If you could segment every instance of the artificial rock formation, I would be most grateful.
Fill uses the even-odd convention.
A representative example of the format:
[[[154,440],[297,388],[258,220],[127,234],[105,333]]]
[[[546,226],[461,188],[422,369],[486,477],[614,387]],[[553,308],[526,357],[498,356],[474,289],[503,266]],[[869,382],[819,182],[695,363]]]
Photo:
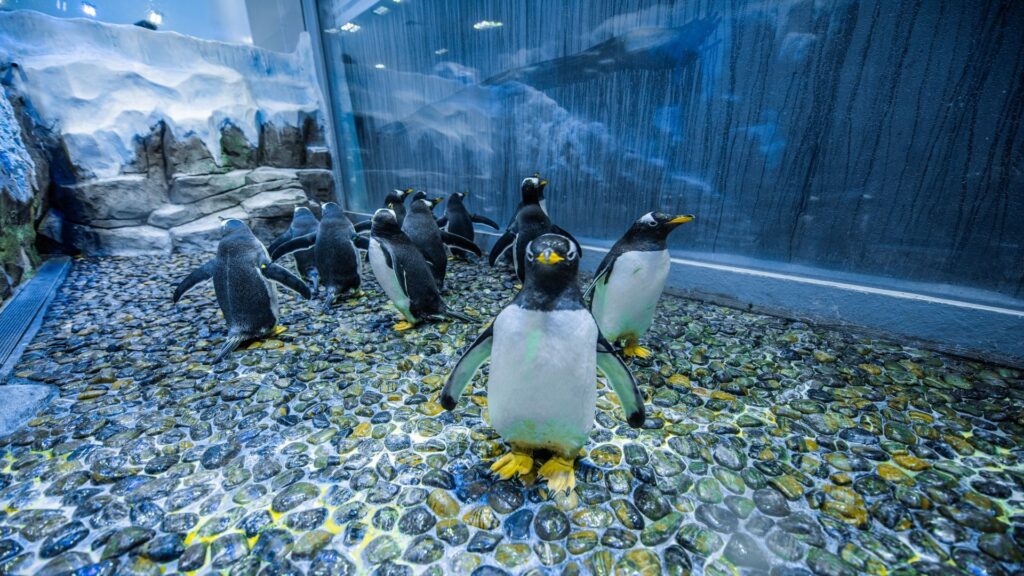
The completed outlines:
[[[29,11],[0,12],[0,78],[11,101],[10,114],[18,119],[35,175],[30,214],[18,221],[29,226],[11,242],[30,255],[34,237],[41,248],[94,255],[122,255],[214,249],[222,218],[243,218],[264,240],[286,227],[294,207],[333,199],[331,157],[325,142],[321,104],[308,38],[291,54],[279,54],[251,47],[204,41],[175,34],[81,20],[57,19]],[[5,242],[13,236],[5,222]]]

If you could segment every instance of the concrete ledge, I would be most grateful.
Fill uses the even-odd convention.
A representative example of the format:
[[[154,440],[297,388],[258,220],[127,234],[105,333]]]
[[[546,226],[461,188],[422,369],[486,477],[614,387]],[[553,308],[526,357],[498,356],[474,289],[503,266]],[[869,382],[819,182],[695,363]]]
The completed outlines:
[[[15,431],[34,416],[56,393],[56,388],[44,385],[34,385],[10,384],[2,387],[0,391],[3,395],[3,401],[0,405],[0,438]]]
[[[1024,310],[857,284],[674,257],[666,291],[672,294],[745,310],[768,314],[915,344],[947,353],[1024,368]],[[593,271],[607,252],[607,248],[584,242],[583,270]],[[498,237],[497,233],[477,229],[477,241],[486,251]],[[356,221],[368,218],[367,214],[352,212],[351,217]]]
[[[18,289],[0,310],[0,384],[2,384],[41,325],[46,311],[66,277],[71,265],[71,259],[66,256],[56,256],[48,259],[43,263],[32,278]]]

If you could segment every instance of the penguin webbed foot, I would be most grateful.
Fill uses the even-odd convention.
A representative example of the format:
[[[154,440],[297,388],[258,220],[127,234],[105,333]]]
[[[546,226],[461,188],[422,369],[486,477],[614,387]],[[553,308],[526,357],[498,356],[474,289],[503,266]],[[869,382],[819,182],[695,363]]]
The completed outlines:
[[[397,323],[393,326],[393,329],[399,332],[409,330],[416,325],[412,323],[404,320]]]
[[[539,476],[546,479],[550,491],[556,494],[561,493],[569,494],[575,488],[574,459],[562,457],[556,455],[549,459],[538,471]]]
[[[654,354],[651,350],[640,345],[636,342],[632,342],[626,344],[622,351],[622,356],[630,358],[634,357],[642,359],[650,358]]]
[[[505,481],[514,477],[527,475],[532,471],[534,462],[531,454],[527,451],[519,449],[513,449],[494,462],[490,467],[491,471]]]

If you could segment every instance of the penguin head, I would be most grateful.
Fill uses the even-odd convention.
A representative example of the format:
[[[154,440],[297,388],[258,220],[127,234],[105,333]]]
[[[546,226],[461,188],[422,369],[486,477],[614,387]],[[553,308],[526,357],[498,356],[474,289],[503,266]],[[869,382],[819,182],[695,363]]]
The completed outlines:
[[[322,208],[322,212],[324,217],[330,217],[337,216],[343,214],[343,210],[341,209],[340,205],[335,202],[326,202]]]
[[[574,282],[579,268],[580,255],[576,245],[564,236],[548,233],[535,239],[527,245],[525,257],[526,261],[526,274],[527,282],[543,288],[562,288],[566,283]]]
[[[522,200],[523,203],[538,203],[544,199],[544,189],[549,182],[541,178],[540,174],[536,172],[532,176],[524,179],[521,186]]]
[[[456,192],[451,194],[448,198],[448,205],[462,205],[464,200],[468,193],[462,192]]]
[[[385,197],[385,208],[395,209],[396,205],[403,204],[406,197],[413,193],[413,188],[407,188],[405,189],[395,189]]]
[[[626,235],[640,239],[646,239],[658,241],[664,241],[670,233],[680,225],[694,219],[694,215],[681,215],[675,216],[659,212],[649,212],[636,220]]]
[[[246,234],[251,233],[246,223],[241,220],[233,218],[222,221],[221,226],[222,238],[238,234]]]
[[[387,236],[401,234],[401,228],[398,222],[397,217],[394,211],[386,208],[382,208],[375,211],[371,221],[371,234],[379,236]]]
[[[294,208],[292,222],[303,222],[301,221],[311,222],[316,220],[316,216],[312,210],[308,207],[299,205]]]

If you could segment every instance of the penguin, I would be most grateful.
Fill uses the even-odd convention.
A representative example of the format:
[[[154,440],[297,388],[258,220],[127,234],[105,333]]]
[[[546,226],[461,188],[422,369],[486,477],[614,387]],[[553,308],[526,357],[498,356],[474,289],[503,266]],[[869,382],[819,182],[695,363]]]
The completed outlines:
[[[465,351],[448,378],[438,400],[445,409],[453,410],[463,392],[483,363],[489,359],[491,363],[487,388],[488,409],[491,425],[511,446],[511,451],[492,464],[491,470],[504,479],[530,473],[533,468],[533,450],[544,449],[554,454],[538,471],[553,492],[571,491],[575,484],[573,469],[576,456],[587,441],[596,419],[596,372],[599,368],[618,398],[630,427],[640,427],[645,419],[644,399],[632,374],[600,331],[594,318],[584,305],[577,282],[580,252],[568,238],[554,234],[545,234],[532,241],[525,249],[526,277],[523,289]]]
[[[489,226],[495,230],[500,230],[499,226],[493,221],[483,216],[470,213],[464,205],[464,200],[468,193],[457,192],[448,197],[444,215],[438,221],[438,225],[448,232],[459,236],[473,242],[475,241],[475,233],[473,224],[477,223]],[[461,250],[456,250],[452,253],[460,255],[466,253]]]
[[[386,195],[383,207],[394,211],[400,226],[401,226],[406,215],[405,199],[413,193],[413,188],[407,188],[402,190],[396,189]],[[355,224],[355,231],[360,232],[370,231],[371,227],[371,220],[365,220]]]
[[[600,264],[592,281],[585,292],[585,298],[592,293],[591,310],[601,330],[611,342],[625,341],[623,354],[628,357],[648,358],[652,352],[639,345],[639,340],[650,327],[656,306],[664,287],[670,267],[670,259],[666,242],[668,235],[680,225],[694,219],[693,215],[672,216],[658,212],[650,212],[637,219],[623,237],[616,242]]]
[[[323,205],[323,216],[317,231],[288,241],[281,244],[271,252],[271,258],[275,261],[286,254],[307,251],[313,252],[315,265],[320,275],[320,280],[326,289],[322,311],[327,314],[337,297],[349,291],[360,291],[362,263],[353,240],[356,233],[353,226],[340,206],[334,202],[328,202]]]
[[[388,297],[405,319],[395,325],[394,329],[400,331],[406,330],[423,320],[438,320],[446,316],[475,324],[475,319],[448,308],[441,297],[429,265],[417,248],[402,230],[393,211],[389,209],[378,209],[373,216],[370,239],[359,237],[355,240],[368,250],[371,267],[375,277]]]
[[[218,304],[228,325],[228,335],[224,345],[213,361],[216,365],[244,341],[263,337],[274,332],[277,322],[279,309],[275,286],[269,280],[279,283],[296,292],[306,299],[311,298],[311,291],[303,281],[282,267],[272,262],[264,246],[253,234],[245,223],[236,219],[228,219],[222,225],[222,237],[218,244],[216,257],[192,271],[176,288],[173,295],[173,302],[177,303],[184,294],[202,282],[212,279]]]
[[[446,245],[481,256],[481,250],[470,240],[440,229],[431,210],[444,198],[428,199],[425,193],[421,191],[415,194],[404,222],[401,227],[403,231],[423,255],[432,270],[435,282],[440,291],[444,291],[444,284],[447,268],[447,256]]]
[[[288,230],[273,240],[267,248],[268,253],[272,254],[281,245],[293,239],[316,233],[319,223],[313,212],[305,206],[296,206],[294,210],[292,220]],[[311,284],[311,290],[315,295],[318,290],[319,276],[312,248],[303,250],[298,250],[293,253],[297,269],[301,278]]]

